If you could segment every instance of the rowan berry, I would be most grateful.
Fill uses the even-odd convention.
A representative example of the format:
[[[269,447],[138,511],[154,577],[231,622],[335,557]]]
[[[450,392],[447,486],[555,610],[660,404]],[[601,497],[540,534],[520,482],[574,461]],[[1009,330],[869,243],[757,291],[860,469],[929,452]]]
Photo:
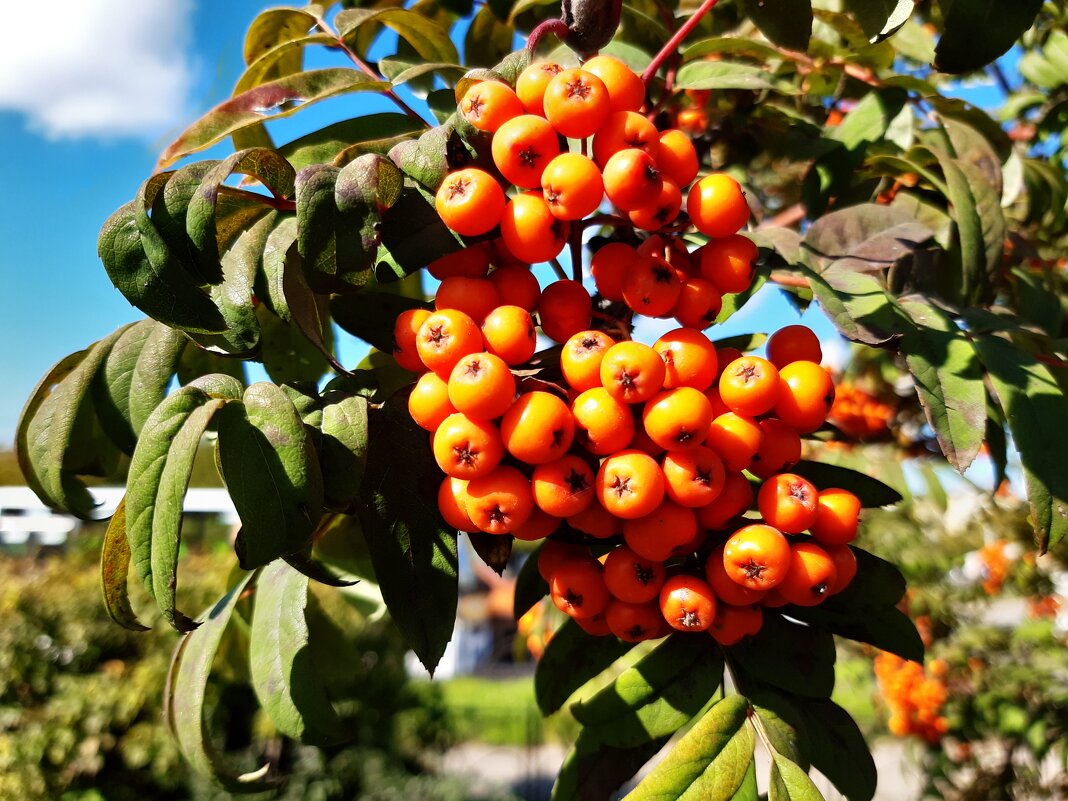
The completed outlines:
[[[768,418],[758,422],[762,434],[761,444],[748,469],[756,476],[767,479],[796,465],[801,457],[801,439],[796,429],[775,418]]]
[[[779,374],[777,369],[767,360],[754,356],[746,356],[729,363],[721,374],[719,380],[720,398],[730,409],[738,414],[755,417],[767,412],[774,407],[778,399]]]
[[[847,545],[825,545],[824,549],[835,564],[836,574],[836,580],[828,594],[834,595],[842,591],[851,583],[857,572],[858,567],[854,551]]]
[[[623,298],[627,305],[636,312],[651,317],[666,316],[677,303],[682,287],[682,283],[677,271],[662,258],[654,256],[637,259],[623,280],[622,287]]]
[[[753,589],[743,586],[732,579],[726,570],[723,554],[724,547],[720,545],[708,557],[705,564],[705,578],[719,601],[735,606],[746,606],[760,602],[766,591]]]
[[[650,198],[659,196],[663,181],[655,161],[646,151],[634,148],[629,148],[617,152],[610,157],[604,166],[602,175],[606,194],[611,202],[621,211],[632,211],[645,205]]]
[[[659,597],[660,608],[667,623],[676,630],[689,632],[706,631],[711,627],[716,610],[716,599],[711,587],[703,580],[694,576],[682,574],[668,578],[661,589]]]
[[[783,580],[777,587],[780,594],[790,603],[800,606],[815,606],[828,597],[831,589],[835,586],[837,577],[835,563],[822,547],[812,542],[803,542],[793,545],[790,566]]]
[[[446,476],[440,485],[437,498],[438,509],[446,523],[454,529],[460,531],[470,532],[478,530],[468,514],[466,509],[467,499],[466,489],[468,482],[467,480]]]
[[[534,354],[536,347],[536,333],[533,321],[528,311],[520,307],[511,305],[501,305],[489,312],[483,320],[481,328],[486,350],[499,357],[508,365],[517,365],[528,361]]]
[[[603,183],[600,170],[589,157],[576,153],[561,153],[549,162],[541,177],[542,194],[554,216],[563,220],[579,220],[596,211],[604,196]]]
[[[504,414],[500,424],[501,435],[505,447],[512,456],[528,464],[542,464],[558,459],[566,453],[574,439],[574,420],[566,403],[552,393],[541,391],[523,393]]]
[[[436,193],[435,206],[440,218],[449,228],[463,236],[476,236],[492,230],[500,221],[505,205],[505,196],[501,187],[493,177],[484,171],[476,168],[465,168],[448,174]]]
[[[572,389],[580,392],[600,386],[600,365],[607,350],[616,343],[606,334],[600,331],[589,330],[578,333],[569,338],[563,345],[560,356],[560,365],[564,378]]]
[[[834,401],[835,392],[833,382],[829,374],[815,362],[797,361],[784,366],[779,374],[780,378],[778,396],[775,406],[775,416],[804,433],[814,431],[823,424]]]
[[[506,266],[497,268],[489,274],[489,279],[497,290],[501,305],[517,306],[532,314],[537,309],[541,293],[540,286],[537,279],[527,266]]]
[[[549,536],[559,529],[563,522],[561,518],[550,515],[539,508],[535,507],[525,523],[514,529],[511,533],[515,539],[526,541],[536,541],[541,540]]]
[[[582,69],[565,69],[551,79],[545,89],[543,107],[546,118],[558,132],[569,138],[580,139],[593,136],[604,123],[612,110],[607,87],[597,76]]]
[[[612,634],[627,642],[638,642],[660,636],[664,626],[664,620],[657,603],[633,604],[613,598],[605,611],[605,617]]]
[[[683,450],[701,445],[707,435],[712,419],[711,405],[702,392],[691,387],[680,387],[662,391],[646,402],[642,415],[642,422],[646,432],[653,441],[668,451]]]
[[[610,242],[597,250],[593,255],[591,262],[591,270],[598,292],[607,300],[616,302],[623,301],[623,281],[639,258],[636,250],[628,244],[617,242]]]
[[[611,107],[614,112],[626,111],[637,112],[645,101],[645,86],[640,77],[636,74],[622,61],[610,55],[600,54],[584,62],[583,69],[595,75],[602,80],[608,92]]]
[[[606,539],[622,534],[622,520],[614,516],[598,503],[591,503],[583,510],[567,517],[568,524],[574,529],[590,535],[598,539]]]
[[[421,428],[431,432],[435,431],[446,418],[457,411],[448,398],[448,383],[434,372],[425,372],[416,383],[408,398],[408,408],[410,416]]]
[[[537,553],[537,565],[539,573],[546,582],[550,581],[553,574],[558,567],[567,561],[578,559],[590,559],[589,549],[584,546],[550,539],[543,542]]]
[[[722,309],[723,303],[722,293],[710,282],[700,277],[690,277],[683,283],[677,302],[670,312],[682,326],[698,330],[706,329],[715,322]]]
[[[702,246],[698,252],[700,260],[702,277],[712,282],[722,294],[743,292],[751,286],[755,270],[754,264],[759,254],[756,245],[747,237],[735,234],[721,239],[714,239]]]
[[[448,382],[449,401],[455,409],[469,417],[488,420],[501,417],[512,405],[516,390],[515,380],[507,364],[500,358],[490,353],[482,352],[461,357],[451,372]]]
[[[539,464],[535,469],[531,478],[532,493],[537,506],[549,514],[558,517],[568,517],[579,514],[594,500],[594,490],[595,474],[588,464],[578,456],[568,454],[550,462]]]
[[[729,577],[737,583],[750,589],[759,590],[771,589],[781,583],[789,570],[791,555],[790,544],[778,530],[768,525],[754,524],[738,530],[724,544],[724,566]]]
[[[696,510],[700,525],[706,529],[716,531],[725,529],[728,523],[744,514],[752,505],[755,495],[751,484],[741,472],[728,471],[725,476],[722,490],[713,501]]]
[[[449,309],[461,310],[477,323],[482,323],[487,314],[500,305],[500,299],[494,284],[485,278],[469,278],[461,276],[453,276],[442,280],[435,294],[435,309],[439,311]]]
[[[737,232],[747,224],[751,213],[744,194],[739,183],[726,174],[714,173],[698,181],[690,190],[687,201],[687,212],[693,224],[701,233],[714,238],[728,236]]]
[[[770,525],[784,533],[796,534],[806,530],[816,521],[818,492],[811,482],[795,474],[784,473],[773,476],[763,483],[757,495],[758,508],[764,520]]]
[[[688,450],[670,451],[664,456],[662,462],[666,492],[669,498],[680,505],[693,508],[703,507],[713,502],[722,492],[726,477],[724,465],[719,456],[708,447],[699,446]]]
[[[623,534],[626,544],[636,553],[650,560],[664,561],[673,556],[683,553],[695,539],[698,533],[696,517],[693,510],[675,503],[669,499],[665,499],[651,511],[643,516],[624,519]],[[615,514],[619,513],[609,507]]]
[[[583,559],[575,559],[567,561],[557,567],[549,581],[551,598],[559,610],[574,618],[588,618],[604,612],[611,598],[606,587],[601,563],[590,557]]]
[[[628,217],[635,228],[647,231],[657,231],[674,221],[678,215],[681,208],[682,198],[679,188],[670,180],[665,178],[662,182],[660,192],[651,202],[636,209],[628,212]]]
[[[716,348],[703,333],[693,328],[683,327],[665,333],[654,343],[653,348],[661,357],[665,365],[664,387],[670,389],[678,387],[690,387],[703,391],[709,388],[717,373],[718,360]]]
[[[819,340],[812,330],[802,325],[790,325],[778,330],[771,335],[766,344],[768,358],[776,367],[780,369],[788,364],[798,361],[807,361],[819,364],[822,360],[822,352]]]
[[[516,91],[527,113],[544,117],[543,101],[546,88],[551,80],[564,69],[556,62],[541,62],[530,65],[521,72],[516,83]]]
[[[469,87],[460,102],[459,106],[462,116],[475,128],[482,131],[493,133],[506,121],[524,113],[523,104],[513,89],[504,83],[490,80],[479,82]]]
[[[597,497],[603,507],[613,514],[625,520],[633,520],[653,513],[661,505],[665,492],[663,473],[654,459],[646,454],[635,450],[622,450],[610,456],[603,461],[596,475],[595,484]]]
[[[603,167],[614,154],[622,150],[633,148],[643,150],[655,159],[659,150],[660,142],[656,126],[643,115],[632,111],[617,111],[610,115],[603,125],[596,133],[593,139],[593,152],[595,161]]]
[[[861,503],[858,497],[847,490],[836,488],[829,488],[820,491],[818,497],[816,519],[809,529],[813,538],[825,546],[838,545],[845,545],[853,541],[856,537],[861,507]]]
[[[613,345],[605,354],[600,367],[601,383],[605,390],[614,397],[627,403],[640,403],[650,399],[662,389],[666,374],[666,367],[659,353],[649,346],[633,341],[625,341]]]
[[[502,239],[513,254],[529,263],[546,262],[558,256],[566,243],[569,230],[568,223],[553,216],[548,204],[539,192],[524,192],[509,200],[500,219]]]
[[[504,450],[499,431],[492,422],[470,419],[459,412],[446,418],[434,433],[432,447],[436,462],[442,471],[455,478],[471,479],[486,475],[495,469],[503,456]]]
[[[604,563],[604,574],[606,585],[612,596],[627,603],[640,604],[650,602],[658,597],[665,580],[664,566],[661,562],[641,557],[624,544],[610,551]]]
[[[440,281],[448,277],[461,276],[469,278],[482,278],[487,275],[489,264],[489,251],[484,245],[474,245],[449,253],[434,260],[427,266],[427,270],[431,276]]]
[[[422,324],[432,313],[426,309],[418,308],[403,311],[395,320],[393,336],[393,355],[397,362],[402,368],[411,372],[420,373],[427,369],[419,355],[417,347],[418,331]]]
[[[461,311],[449,309],[435,312],[425,319],[417,332],[416,343],[417,352],[425,366],[444,377],[449,376],[454,366],[463,356],[481,351],[483,342],[480,329],[470,317]]]
[[[627,447],[634,435],[635,426],[633,417],[630,410],[623,401],[615,398],[604,387],[595,387],[579,394],[572,403],[571,410],[576,425],[576,439],[592,454],[603,456],[608,455]]]
[[[759,449],[762,439],[761,429],[753,418],[732,412],[716,416],[710,425],[705,443],[720,456],[729,470],[736,471],[747,469]]]
[[[734,606],[724,603],[717,605],[716,615],[709,630],[711,635],[720,645],[730,646],[735,644],[745,637],[755,635],[762,628],[763,616],[760,607],[750,605],[742,606]]]
[[[659,146],[656,156],[657,163],[665,177],[670,179],[681,188],[687,187],[694,179],[698,173],[699,163],[696,151],[689,136],[682,131],[675,129],[669,129],[659,133]]]
[[[526,190],[540,187],[542,173],[550,161],[561,152],[556,132],[546,120],[537,116],[526,114],[514,118],[502,124],[493,137],[491,144],[491,154],[494,164],[507,181]],[[512,253],[521,259],[525,257],[511,249],[511,244],[506,242]]]
[[[557,342],[563,343],[578,332],[588,329],[592,319],[592,299],[580,282],[563,279],[548,285],[543,292],[539,303],[538,316],[542,329],[547,336]]]

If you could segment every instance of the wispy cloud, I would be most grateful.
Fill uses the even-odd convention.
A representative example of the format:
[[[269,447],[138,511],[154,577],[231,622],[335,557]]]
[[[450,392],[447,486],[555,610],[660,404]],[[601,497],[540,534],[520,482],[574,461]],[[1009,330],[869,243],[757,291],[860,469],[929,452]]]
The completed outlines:
[[[194,0],[76,0],[44,7],[32,2],[6,3],[0,30],[0,110],[24,113],[31,128],[51,138],[131,136],[156,137],[188,116],[193,73],[189,51]]]

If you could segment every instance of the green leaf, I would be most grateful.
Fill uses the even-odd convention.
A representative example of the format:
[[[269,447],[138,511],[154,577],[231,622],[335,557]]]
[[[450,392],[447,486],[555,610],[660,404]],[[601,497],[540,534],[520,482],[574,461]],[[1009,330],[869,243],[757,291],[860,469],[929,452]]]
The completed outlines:
[[[188,338],[163,324],[156,324],[138,355],[134,366],[130,384],[129,405],[130,422],[135,435],[139,436],[147,419],[166,397],[168,388],[177,368],[180,357],[189,344]]]
[[[611,637],[590,638],[574,621],[568,620],[556,630],[537,666],[534,681],[535,698],[542,714],[547,716],[558,710],[570,696],[587,682],[607,669],[630,650],[634,645]]]
[[[818,489],[839,488],[848,490],[858,497],[865,508],[893,505],[903,499],[900,493],[877,479],[858,471],[836,465],[807,460],[802,460],[790,471],[812,482]]]
[[[16,458],[28,485],[48,506],[88,520],[96,504],[85,485],[66,464],[68,452],[75,446],[76,423],[84,405],[92,402],[88,394],[96,374],[114,345],[129,326],[124,326],[93,345],[89,349],[67,357],[54,366],[33,391],[18,421],[15,440]]]
[[[851,801],[871,801],[876,790],[877,773],[875,764],[866,742],[857,725],[846,711],[827,699],[795,698],[805,720],[807,739],[806,744],[812,765],[831,781],[842,794]]]
[[[106,531],[101,554],[101,584],[106,609],[110,617],[121,626],[131,631],[148,631],[149,627],[143,625],[137,618],[130,604],[128,593],[128,572],[131,559],[131,552],[126,531],[125,497],[119,503]]]
[[[149,316],[176,328],[205,333],[220,333],[226,329],[226,323],[210,299],[171,255],[145,214],[146,200],[150,206],[158,187],[152,188],[158,181],[154,178],[145,183],[139,193],[141,200],[133,201],[119,208],[104,224],[98,242],[98,253],[112,282],[130,303]],[[156,255],[149,257],[146,246]]]
[[[244,64],[251,65],[268,53],[274,51],[280,44],[299,39],[316,26],[317,20],[314,15],[303,9],[289,8],[272,8],[259,13],[251,24],[246,34],[243,49]],[[291,74],[299,69],[302,61],[298,54],[289,54],[286,59],[275,64],[270,71],[265,73],[265,77],[269,79]]]
[[[888,268],[933,237],[933,232],[904,211],[893,207],[873,204],[861,204],[823,215],[809,227],[803,240],[803,247],[823,265],[833,264],[839,270],[875,271]]]
[[[318,381],[329,368],[329,362],[320,349],[294,324],[288,324],[272,313],[264,305],[257,308],[257,315],[261,329],[261,357],[265,370],[273,382],[284,384],[305,381]],[[324,346],[328,347],[333,338],[325,337],[333,332],[328,327],[324,332]],[[325,297],[316,295],[316,302]]]
[[[552,790],[551,801],[608,801],[616,796],[616,792],[621,785],[628,780],[666,744],[668,738],[658,738],[630,748],[617,748],[605,745],[589,731],[582,729],[573,747],[568,753],[559,772]]]
[[[332,317],[343,330],[385,352],[393,352],[393,331],[397,316],[403,311],[416,308],[427,308],[425,303],[415,299],[389,292],[377,292],[365,291],[358,294],[333,296],[330,303],[330,312]]]
[[[1043,552],[1060,541],[1068,530],[1068,475],[1061,466],[1062,447],[1068,447],[1068,432],[1062,424],[1068,412],[1068,404],[1049,368],[1029,353],[995,335],[983,333],[972,335],[972,341],[987,373],[998,401],[1003,410],[1023,467],[1032,519],[1038,545]]]
[[[388,156],[402,172],[432,192],[436,192],[449,170],[447,151],[455,132],[452,125],[444,124],[430,129],[422,134],[417,139],[400,142],[389,150]]]
[[[676,81],[676,86],[681,89],[736,89],[756,91],[772,89],[771,74],[753,65],[735,62],[702,60],[687,63],[679,70]]]
[[[350,9],[340,12],[335,19],[335,24],[342,40],[352,41],[362,26],[376,23],[384,25],[394,31],[404,40],[409,43],[425,62],[458,63],[459,56],[447,30],[427,17],[412,10],[385,7],[377,9]]]
[[[835,646],[830,633],[793,623],[766,608],[761,629],[756,636],[744,640],[731,648],[731,656],[740,671],[762,682],[801,696],[817,698],[828,698],[833,690],[834,680]],[[790,665],[790,670],[784,670],[782,665]]]
[[[954,0],[944,20],[944,31],[936,47],[935,68],[944,72],[957,73],[969,72],[984,66],[1008,51],[1020,35],[1030,27],[1043,4],[1043,0]]]
[[[800,268],[808,276],[811,289],[825,312],[844,337],[873,346],[885,346],[900,338],[902,316],[882,282],[872,275],[832,267],[821,274],[804,267]]]
[[[803,718],[791,695],[776,690],[761,684],[739,686],[738,691],[747,697],[753,707],[757,720],[774,750],[806,768],[809,764],[805,754],[806,730]]]
[[[127,455],[132,454],[137,439],[131,421],[131,390],[136,362],[147,340],[157,327],[167,328],[147,318],[126,329],[120,336],[105,359],[103,366],[96,374],[92,386],[93,404],[100,422],[110,439]]]
[[[219,646],[236,605],[253,575],[248,574],[210,610],[201,617],[199,627],[184,637],[179,646],[180,651],[172,665],[173,685],[168,684],[170,698],[166,706],[180,750],[194,770],[228,791],[242,793],[265,791],[277,786],[277,782],[261,778],[269,765],[251,774],[237,775],[226,767],[212,746],[205,727],[204,712],[208,681]]]
[[[466,68],[457,64],[434,62],[429,63],[405,61],[398,59],[380,59],[379,68],[385,77],[389,78],[394,86],[398,86],[425,76],[440,75],[448,82],[444,75],[453,75],[458,78],[465,74]]]
[[[744,0],[742,4],[743,10],[770,41],[783,47],[802,52],[807,52],[809,45],[809,40],[812,35],[813,16],[811,0],[782,0],[774,4],[755,0]]]
[[[756,333],[752,334],[742,334],[711,341],[717,350],[725,348],[734,348],[743,352],[748,352],[757,348],[767,340],[768,336],[762,333]]]
[[[503,535],[491,534],[479,531],[466,533],[472,548],[481,560],[498,575],[502,576],[509,562],[515,538],[511,535]]]
[[[322,439],[320,455],[322,461],[325,497],[329,506],[343,508],[356,499],[365,473],[368,441],[368,407],[367,398],[357,395],[330,400],[322,409]]]
[[[287,116],[318,101],[348,93],[364,91],[383,92],[389,88],[389,82],[375,80],[356,69],[344,68],[330,68],[303,72],[263,84],[219,104],[191,126],[165,149],[157,165],[164,168],[183,157],[208,147],[225,137],[248,126]]]
[[[300,72],[303,68],[305,48],[316,45],[328,47],[337,45],[337,38],[325,33],[308,33],[316,23],[308,16],[298,11],[292,19],[292,26],[285,30],[279,30],[277,38],[272,42],[262,42],[251,52],[249,48],[250,42],[246,38],[246,69],[239,78],[232,93],[238,95],[266,82],[289,76]],[[272,11],[294,13],[293,9],[273,9],[260,15],[252,26],[261,18]],[[235,150],[243,147],[235,142]],[[250,28],[249,37],[255,32]]]
[[[179,384],[186,385],[198,378],[213,374],[225,375],[236,381],[243,387],[247,382],[247,377],[244,362],[238,359],[226,358],[206,350],[191,341],[187,341],[182,351],[177,368],[177,376]]]
[[[176,608],[175,592],[184,498],[201,439],[213,417],[225,405],[225,399],[214,398],[194,384],[180,389],[159,405],[146,422],[131,460],[126,498],[127,516],[127,532],[135,567],[146,589],[170,624],[180,631],[189,631],[192,621]]]
[[[521,617],[549,593],[548,583],[542,577],[537,566],[538,556],[543,546],[539,544],[535,550],[531,552],[523,562],[516,579],[513,604],[513,616],[517,620]]]
[[[843,608],[856,607],[887,608],[897,605],[906,592],[907,584],[900,570],[893,564],[855,546],[850,546],[857,560],[857,573],[854,581],[834,597],[836,606]]]
[[[759,62],[763,62],[778,59],[780,55],[776,48],[756,39],[728,37],[710,37],[698,41],[686,47],[681,53],[683,63],[689,62],[711,54],[722,55],[740,55],[753,58]]]
[[[673,634],[633,665],[625,670],[609,685],[590,698],[571,707],[572,715],[605,744],[617,747],[636,747],[652,738],[669,737],[701,710],[715,694],[723,680],[723,661],[721,653],[710,638],[690,637],[684,634]]]
[[[741,292],[724,295],[722,299],[722,307],[713,324],[714,325],[722,324],[745,305],[767,282],[769,270],[759,266],[756,272],[750,286]]]
[[[808,624],[826,629],[834,634],[856,641],[869,644],[907,659],[922,663],[924,657],[925,647],[913,621],[896,607],[873,608],[868,606],[848,606],[833,597],[816,607],[800,608],[790,607],[789,615]]]
[[[439,257],[461,249],[463,245],[442,221],[432,203],[417,188],[407,187],[402,192],[396,203],[382,215],[381,241],[395,265],[401,269],[392,274],[385,273],[380,264],[376,272],[379,281],[383,283],[412,274]]]
[[[1016,302],[1016,307],[1022,317],[1041,328],[1054,339],[1060,335],[1064,313],[1059,295],[1052,285],[1051,276],[1044,272],[1038,272],[1018,266],[1012,269],[1013,280],[1011,284]]]
[[[778,753],[773,753],[769,787],[769,801],[824,801],[824,797],[818,790],[806,771],[786,757]]]
[[[755,760],[751,760],[748,767],[742,782],[735,794],[731,797],[731,801],[760,801],[761,797],[758,792]]]
[[[464,45],[465,61],[469,64],[489,64],[497,62],[512,50],[513,28],[499,18],[488,4],[481,8],[473,18],[465,36]]]
[[[346,738],[339,716],[328,698],[321,671],[316,668],[309,646],[309,630],[305,615],[308,602],[308,579],[283,562],[277,561],[264,568],[258,580],[251,626],[249,660],[252,686],[263,710],[281,733],[300,741],[320,745],[331,745]]]
[[[911,319],[915,326],[904,329],[900,349],[915,380],[918,396],[943,453],[951,465],[963,474],[978,453],[984,439],[986,412],[986,399],[981,367],[973,344],[944,311],[920,298],[903,298],[899,306]]]
[[[370,151],[385,153],[395,144],[397,138],[422,130],[424,126],[419,122],[406,115],[397,113],[377,113],[346,120],[328,125],[278,148],[280,153],[297,171],[312,164],[331,163],[346,150],[364,145]]]
[[[292,402],[280,388],[267,382],[260,382],[246,388],[241,403],[228,404],[219,416],[219,459],[223,476],[242,523],[234,546],[243,569],[259,567],[281,556],[299,551],[306,546],[322,512],[323,500],[323,482],[318,460],[303,423]]]
[[[457,598],[457,547],[455,531],[447,531],[434,501],[442,477],[429,450],[426,432],[414,424],[407,411],[407,397],[395,395],[369,415],[367,467],[360,494],[359,516],[383,596],[391,614],[409,645],[429,672],[433,673],[453,633]]]
[[[671,751],[635,789],[625,797],[624,801],[710,801],[729,798],[735,794],[745,779],[753,754],[755,742],[752,726],[747,721],[749,706],[745,698],[732,694],[716,703],[675,746]]]
[[[846,0],[845,5],[857,20],[870,40],[874,42],[891,35],[909,20],[913,12],[915,4],[915,0]]]

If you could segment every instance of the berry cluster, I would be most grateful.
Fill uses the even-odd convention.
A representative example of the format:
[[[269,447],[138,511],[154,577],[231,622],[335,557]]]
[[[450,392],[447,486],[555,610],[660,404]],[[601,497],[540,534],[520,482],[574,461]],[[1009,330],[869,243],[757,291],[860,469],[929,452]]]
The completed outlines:
[[[894,408],[865,391],[850,383],[843,382],[837,386],[836,398],[828,417],[831,422],[847,435],[855,439],[872,439],[886,435],[889,425],[894,416]]]
[[[949,728],[949,722],[941,713],[947,697],[946,685],[942,678],[946,671],[945,662],[937,659],[931,661],[929,676],[921,664],[906,660],[888,652],[882,652],[874,659],[874,668],[882,696],[890,710],[888,725],[891,732],[898,736],[917,735],[929,743],[936,745]]]

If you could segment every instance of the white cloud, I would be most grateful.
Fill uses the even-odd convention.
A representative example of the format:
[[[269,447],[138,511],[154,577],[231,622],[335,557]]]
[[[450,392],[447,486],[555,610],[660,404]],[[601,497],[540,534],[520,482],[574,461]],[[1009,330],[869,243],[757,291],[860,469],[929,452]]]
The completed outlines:
[[[154,138],[187,117],[193,74],[189,53],[193,0],[68,0],[48,5],[46,11],[36,2],[6,2],[0,29],[0,110],[23,113],[32,128],[51,138],[131,135]]]

